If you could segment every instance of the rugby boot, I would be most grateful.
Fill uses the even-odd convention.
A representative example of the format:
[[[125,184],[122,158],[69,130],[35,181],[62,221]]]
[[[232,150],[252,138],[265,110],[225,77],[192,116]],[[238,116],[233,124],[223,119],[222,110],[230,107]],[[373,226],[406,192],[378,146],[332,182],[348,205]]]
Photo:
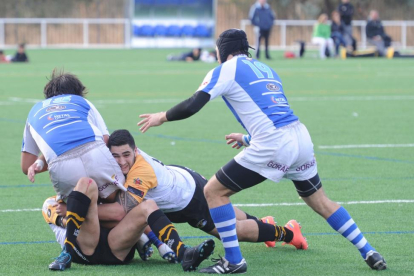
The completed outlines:
[[[158,249],[159,255],[170,263],[178,263],[179,261],[176,255],[170,247],[164,243],[158,247]]]
[[[66,269],[71,267],[71,265],[72,259],[70,254],[64,249],[63,249],[58,257],[49,265],[49,269],[51,270],[58,271],[63,271]]]
[[[308,248],[308,244],[306,240],[303,236],[301,232],[301,225],[295,220],[291,220],[284,226],[293,232],[293,238],[288,244],[295,246],[298,249],[307,250]],[[283,245],[287,244],[285,243],[281,244]]]
[[[183,257],[181,262],[183,270],[186,271],[194,271],[198,268],[199,264],[210,256],[213,252],[215,247],[215,243],[214,240],[210,239],[206,240],[197,246],[195,247],[187,248],[184,252]]]
[[[376,270],[385,270],[387,267],[386,261],[385,260],[378,252],[371,250],[366,255],[365,261],[371,269]]]
[[[217,262],[213,265],[199,270],[200,273],[213,274],[242,274],[246,273],[247,269],[247,264],[244,258],[237,264],[232,264],[227,261],[224,257],[220,257],[220,259],[212,259],[213,262]]]
[[[273,217],[271,216],[267,216],[262,218],[261,217],[261,221],[264,223],[270,224],[275,226],[276,224],[276,222],[275,222]],[[274,241],[267,241],[265,242],[264,242],[266,246],[267,247],[271,247],[271,248],[275,247],[276,242]]]
[[[146,234],[143,233],[140,238],[137,244],[136,245],[136,249],[138,252],[140,257],[143,261],[147,261],[152,256],[153,252],[153,248],[151,247],[151,243],[149,239]]]

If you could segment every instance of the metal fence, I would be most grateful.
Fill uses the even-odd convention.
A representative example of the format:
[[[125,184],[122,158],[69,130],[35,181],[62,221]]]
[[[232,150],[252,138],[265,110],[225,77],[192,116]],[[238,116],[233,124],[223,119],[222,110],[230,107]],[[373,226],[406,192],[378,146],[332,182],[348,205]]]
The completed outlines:
[[[49,48],[58,47],[74,48],[105,47],[129,47],[131,40],[131,23],[129,19],[92,19],[88,18],[84,19],[62,18],[0,18],[0,48],[14,48],[16,44],[23,43],[28,44],[29,47]]]
[[[297,41],[301,40],[309,43],[312,39],[313,27],[316,22],[315,20],[275,20],[271,35],[270,44],[271,48],[276,49],[286,49],[297,45]],[[414,21],[382,21],[386,33],[392,37],[394,46],[401,49],[414,48]],[[352,21],[353,27],[353,35],[357,41],[358,47],[363,49],[368,48],[365,29],[367,22],[360,20]],[[250,21],[245,19],[240,21],[240,28],[246,31],[248,35],[249,41],[254,41],[253,27]]]

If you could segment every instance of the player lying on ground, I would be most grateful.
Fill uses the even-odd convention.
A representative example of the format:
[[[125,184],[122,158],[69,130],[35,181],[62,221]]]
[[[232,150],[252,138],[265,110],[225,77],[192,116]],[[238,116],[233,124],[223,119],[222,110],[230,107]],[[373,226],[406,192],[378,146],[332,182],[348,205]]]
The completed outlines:
[[[154,126],[159,126],[165,122],[185,119],[195,114],[209,101],[221,95],[237,119],[249,134],[245,140],[247,147],[219,170],[208,182],[204,190],[212,218],[221,236],[225,250],[225,256],[217,264],[199,271],[205,273],[244,273],[247,269],[247,265],[241,253],[237,240],[239,223],[230,200],[230,196],[260,183],[267,179],[278,182],[283,178],[292,180],[300,196],[313,210],[326,219],[329,225],[352,243],[359,251],[362,257],[371,268],[377,270],[386,269],[386,261],[367,241],[345,208],[330,200],[323,191],[317,168],[312,142],[308,131],[291,109],[284,93],[282,81],[274,70],[262,63],[251,58],[247,37],[244,31],[232,28],[222,33],[216,43],[219,65],[208,73],[197,91],[193,96],[165,112],[139,115],[143,119],[138,124],[142,133]],[[220,228],[224,224],[230,225],[225,228]]]
[[[181,240],[175,228],[161,210],[160,211],[153,200],[146,200],[131,210],[120,222],[117,226],[110,230],[101,227],[99,223],[98,212],[98,187],[95,181],[90,178],[85,177],[80,179],[74,189],[69,195],[67,201],[66,224],[66,237],[64,243],[64,248],[59,256],[48,266],[52,270],[64,270],[70,267],[72,262],[91,265],[95,264],[118,265],[125,264],[131,261],[134,255],[135,249],[135,245],[138,241],[146,226],[150,225],[154,232],[158,235],[165,232],[167,237],[178,241],[177,246],[173,249],[182,265],[184,271],[189,271],[196,270],[199,264],[211,255],[214,249],[214,241],[210,239],[203,242],[196,247],[191,248],[186,246]]]

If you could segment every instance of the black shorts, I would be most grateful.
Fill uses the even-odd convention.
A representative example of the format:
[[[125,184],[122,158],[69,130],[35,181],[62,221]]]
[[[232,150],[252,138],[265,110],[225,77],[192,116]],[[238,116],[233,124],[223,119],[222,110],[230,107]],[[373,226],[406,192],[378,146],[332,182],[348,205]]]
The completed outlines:
[[[222,185],[231,190],[235,192],[238,192],[244,189],[246,189],[256,185],[267,179],[256,172],[246,168],[239,164],[233,159],[232,159],[215,174],[216,178]]]
[[[81,250],[77,243],[75,244],[75,248],[69,246],[69,252],[72,257],[72,261],[76,263],[88,265],[95,265],[99,264],[106,265],[121,265],[129,263],[133,259],[135,252],[135,247],[133,247],[126,257],[124,261],[119,260],[118,258],[114,256],[109,246],[108,241],[108,237],[110,230],[102,227],[100,227],[100,236],[99,241],[94,253],[91,255],[85,255]]]
[[[215,226],[210,214],[208,205],[204,195],[203,189],[208,180],[196,172],[188,168],[176,165],[170,165],[181,168],[187,171],[191,174],[195,181],[195,191],[192,199],[187,206],[183,209],[175,212],[165,213],[171,222],[176,223],[189,223],[192,227],[197,228],[207,233],[211,232],[215,227]]]

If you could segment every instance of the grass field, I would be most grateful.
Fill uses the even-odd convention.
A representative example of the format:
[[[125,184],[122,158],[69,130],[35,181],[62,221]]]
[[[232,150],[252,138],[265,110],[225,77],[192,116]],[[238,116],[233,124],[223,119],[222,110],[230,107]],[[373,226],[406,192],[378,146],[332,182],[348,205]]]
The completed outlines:
[[[300,221],[310,246],[308,251],[296,251],[292,246],[267,248],[262,244],[241,244],[242,251],[248,263],[248,274],[275,275],[402,275],[414,275],[414,139],[414,77],[414,63],[410,60],[365,59],[353,60],[283,60],[281,52],[273,52],[274,59],[267,63],[281,76],[286,94],[295,113],[308,128],[312,136],[320,174],[325,190],[331,199],[343,203],[369,241],[386,259],[390,269],[380,272],[371,271],[361,258],[358,251],[344,238],[336,234],[323,219],[303,205],[290,181],[275,183],[268,181],[233,197],[232,201],[246,211],[257,216],[273,215],[279,224],[285,224],[291,217]],[[27,114],[34,103],[43,97],[42,91],[53,68],[62,68],[77,75],[89,89],[88,97],[100,111],[110,130],[126,128],[134,134],[138,147],[167,164],[173,163],[188,166],[209,178],[237,153],[225,144],[224,134],[243,131],[221,99],[211,102],[196,115],[184,121],[169,123],[140,135],[136,125],[139,114],[166,110],[173,105],[193,94],[213,64],[197,63],[188,64],[167,62],[164,57],[173,50],[29,50],[30,64],[0,64],[0,127],[1,131],[0,228],[0,275],[40,275],[53,274],[46,269],[52,258],[59,254],[60,248],[42,217],[40,209],[44,200],[54,193],[47,174],[38,175],[33,185],[20,170],[20,149],[23,129]],[[121,267],[73,265],[65,274],[83,275],[179,275],[183,273],[180,265],[169,265],[157,255],[145,264],[136,256],[131,265]],[[187,245],[195,245],[202,241],[205,234],[186,225],[177,226]],[[225,255],[218,240],[215,255]],[[346,145],[363,145],[358,148]],[[201,267],[211,264],[206,261]]]

